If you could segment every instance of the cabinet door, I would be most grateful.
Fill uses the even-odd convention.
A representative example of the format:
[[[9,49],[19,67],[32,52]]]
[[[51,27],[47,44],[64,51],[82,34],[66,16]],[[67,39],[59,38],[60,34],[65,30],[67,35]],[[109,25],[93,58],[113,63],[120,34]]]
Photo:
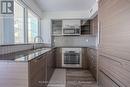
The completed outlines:
[[[119,86],[114,82],[107,76],[103,73],[100,71],[99,72],[99,87],[121,87]]]
[[[43,66],[42,68],[43,72],[42,70],[43,78],[43,87],[47,87],[47,59],[45,54],[42,59]]]
[[[56,49],[53,49],[52,52],[52,66],[53,72],[56,67]]]
[[[91,34],[90,22],[92,21],[89,20],[81,20],[81,35],[87,35]]]
[[[87,48],[82,48],[82,68],[84,69],[88,69],[88,59],[87,52]]]
[[[130,66],[130,44],[129,46],[130,40],[130,5],[130,1],[128,0],[101,0],[99,11],[98,14],[99,12],[100,32],[100,36],[99,53],[99,65],[100,63],[99,69],[100,69],[105,73],[112,79],[118,83],[121,87],[130,87],[130,70],[129,72]],[[121,86],[122,85],[124,86]]]
[[[52,20],[52,34],[55,35],[62,35],[62,20]]]
[[[97,50],[89,48],[87,49],[88,61],[89,69],[94,77],[95,77],[96,80],[97,76]]]
[[[50,51],[47,55],[47,81],[49,81],[54,71],[55,67],[55,56],[54,52],[55,54],[55,50]]]
[[[94,17],[90,22],[90,27],[92,35],[97,35],[98,33],[98,16]]]
[[[37,75],[37,72],[42,68],[38,66],[42,65],[41,64],[41,60],[40,62],[37,58],[32,60],[31,60],[29,64],[30,73],[33,77],[36,73]]]
[[[42,87],[43,83],[43,66],[42,57],[37,57],[39,58],[36,58],[30,61],[29,64],[29,81],[30,87]]]
[[[51,61],[50,63],[51,56],[50,52],[49,52],[46,57],[47,59],[47,79],[48,83],[50,79],[50,75],[51,69],[50,71]]]
[[[43,73],[41,72],[43,72],[42,68],[41,70],[37,72],[38,73],[30,77],[30,87],[43,87]]]
[[[57,68],[61,68],[62,66],[62,49],[61,48],[57,48],[56,51],[56,66]]]

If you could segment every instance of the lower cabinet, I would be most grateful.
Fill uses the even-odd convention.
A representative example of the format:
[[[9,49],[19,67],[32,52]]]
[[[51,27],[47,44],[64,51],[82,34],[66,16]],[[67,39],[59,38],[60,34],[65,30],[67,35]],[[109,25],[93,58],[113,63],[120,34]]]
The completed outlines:
[[[96,71],[96,58],[97,60],[96,55],[96,51],[94,54],[93,52],[94,58],[91,58],[88,54],[88,48],[82,48],[82,69],[87,69],[91,66],[95,68]],[[56,60],[56,68],[62,68],[62,48],[56,48],[56,52],[55,50],[56,54],[55,52],[56,56],[55,54]],[[93,60],[95,64],[94,63],[94,67],[92,64],[89,64],[90,60]],[[94,71],[95,73],[97,72],[95,71]],[[96,78],[96,73],[95,76]],[[95,51],[95,50],[94,49],[94,51]]]
[[[49,52],[48,51],[48,55],[46,55],[47,63],[46,62],[47,66],[47,81],[48,83],[54,71],[56,65],[55,60],[56,62],[55,57],[55,49],[53,50]],[[50,54],[51,54],[51,55],[50,56]]]
[[[82,48],[82,68],[84,69],[88,69],[89,68],[88,64],[89,64],[88,60],[87,49],[88,48]]]
[[[29,87],[46,87],[45,80],[46,82],[46,68],[47,70],[46,63],[46,59],[45,55],[43,55],[38,58],[34,59],[29,62]]]
[[[47,87],[47,85],[54,71],[55,67],[55,49],[52,50],[34,59],[29,62],[29,87]]]
[[[55,54],[56,58],[56,68],[63,68],[62,65],[62,48],[56,48],[56,52],[55,50],[56,54],[55,52],[56,56]],[[86,53],[87,49],[88,48],[82,48],[82,68],[84,69],[88,69],[88,62]]]
[[[108,76],[121,87],[130,87],[130,65],[128,64],[130,64],[127,60],[123,60],[116,57],[110,56],[103,54],[104,55],[99,55],[98,60],[99,58],[98,62],[99,60],[98,64],[99,64],[98,68],[99,66],[99,70],[103,72]]]
[[[56,52],[55,50],[56,54],[55,57],[56,55],[56,67],[58,68],[62,68],[62,48],[56,48]]]
[[[102,72],[100,70],[99,73],[99,87],[121,87],[119,86],[106,75]]]
[[[95,49],[87,48],[87,52],[85,53],[87,53],[88,61],[88,67],[90,71],[96,80],[97,78],[97,50]]]

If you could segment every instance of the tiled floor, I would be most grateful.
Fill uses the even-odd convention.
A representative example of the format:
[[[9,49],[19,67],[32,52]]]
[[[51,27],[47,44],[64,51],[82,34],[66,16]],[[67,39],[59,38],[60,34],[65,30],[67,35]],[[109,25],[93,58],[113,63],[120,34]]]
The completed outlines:
[[[87,70],[72,69],[67,69],[66,72],[66,87],[98,87],[96,82],[91,73]]]
[[[49,83],[48,87],[98,87],[95,80],[89,71],[87,70],[72,69],[56,69]]]
[[[47,87],[65,87],[66,85],[66,70],[64,69],[55,69],[55,70],[48,85]]]

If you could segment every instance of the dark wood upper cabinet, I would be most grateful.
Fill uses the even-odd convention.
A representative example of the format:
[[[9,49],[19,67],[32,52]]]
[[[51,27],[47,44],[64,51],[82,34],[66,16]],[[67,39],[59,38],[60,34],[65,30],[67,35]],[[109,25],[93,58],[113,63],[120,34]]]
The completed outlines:
[[[98,29],[98,25],[97,25],[98,24],[97,18],[99,18],[96,16],[96,17],[94,17],[93,19],[86,20],[85,18],[84,20],[82,19],[80,20],[80,28],[81,30],[80,31],[81,31],[80,35],[92,35],[94,33],[95,34],[95,32],[97,32]],[[61,20],[52,20],[52,36],[59,36],[59,35],[64,35],[62,33],[63,30],[62,30],[63,25],[62,24],[63,24],[63,20],[61,19]],[[96,30],[96,31],[95,31]]]
[[[96,16],[91,20],[90,21],[90,30],[92,35],[97,35],[98,33],[98,15]]]
[[[90,21],[91,20],[81,20],[81,35],[86,35],[91,34]]]

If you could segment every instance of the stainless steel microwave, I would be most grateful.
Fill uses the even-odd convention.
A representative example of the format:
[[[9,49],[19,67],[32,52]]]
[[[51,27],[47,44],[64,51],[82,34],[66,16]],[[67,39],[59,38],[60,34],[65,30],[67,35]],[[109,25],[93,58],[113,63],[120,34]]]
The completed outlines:
[[[80,31],[81,32],[79,28],[64,28],[63,31],[63,35],[80,35]]]

